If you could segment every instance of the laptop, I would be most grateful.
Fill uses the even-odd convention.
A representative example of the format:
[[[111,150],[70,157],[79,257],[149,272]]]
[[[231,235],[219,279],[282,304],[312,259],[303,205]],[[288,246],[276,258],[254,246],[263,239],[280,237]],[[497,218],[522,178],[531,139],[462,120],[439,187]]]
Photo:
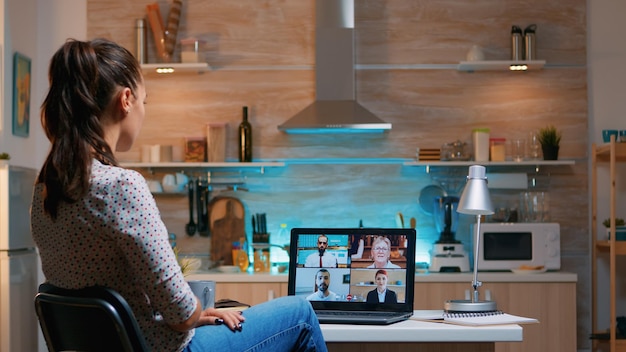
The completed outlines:
[[[345,324],[364,324],[385,325],[408,319],[413,314],[416,229],[354,228],[293,228],[291,231],[288,294],[305,298],[311,303],[320,323]]]

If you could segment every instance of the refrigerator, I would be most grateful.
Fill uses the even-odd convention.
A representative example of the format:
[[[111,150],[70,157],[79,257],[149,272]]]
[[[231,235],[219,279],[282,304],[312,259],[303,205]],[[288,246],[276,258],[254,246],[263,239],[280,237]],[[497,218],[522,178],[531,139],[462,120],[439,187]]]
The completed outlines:
[[[34,308],[34,297],[37,291],[38,281],[38,256],[30,229],[30,207],[34,184],[37,172],[32,169],[0,164],[0,352],[29,352],[38,350],[38,322]]]

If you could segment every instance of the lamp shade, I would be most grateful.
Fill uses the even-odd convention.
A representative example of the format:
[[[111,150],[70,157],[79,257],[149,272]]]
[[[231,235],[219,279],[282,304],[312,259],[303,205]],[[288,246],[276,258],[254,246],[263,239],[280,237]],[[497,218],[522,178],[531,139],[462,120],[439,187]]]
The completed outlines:
[[[476,215],[490,215],[494,213],[494,209],[491,201],[487,183],[486,171],[484,166],[478,165],[472,165],[469,169],[469,174],[467,178],[467,182],[464,188],[459,201],[457,212],[465,214]]]

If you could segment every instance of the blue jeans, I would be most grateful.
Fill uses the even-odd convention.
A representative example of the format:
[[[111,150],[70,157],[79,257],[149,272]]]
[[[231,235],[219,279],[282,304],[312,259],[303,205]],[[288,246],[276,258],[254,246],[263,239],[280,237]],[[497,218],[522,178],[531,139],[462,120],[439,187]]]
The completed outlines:
[[[194,336],[183,352],[226,351],[240,352],[249,351],[270,351],[274,352],[289,351],[309,351],[326,352],[327,350],[317,318],[309,302],[299,297],[289,296],[275,299],[249,308],[242,312],[246,319],[241,332],[234,332],[224,325],[208,325],[196,328]]]

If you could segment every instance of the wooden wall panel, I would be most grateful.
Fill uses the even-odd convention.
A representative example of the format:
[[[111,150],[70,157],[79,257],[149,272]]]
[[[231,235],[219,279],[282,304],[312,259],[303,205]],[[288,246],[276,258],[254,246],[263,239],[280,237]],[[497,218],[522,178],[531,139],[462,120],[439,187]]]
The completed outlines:
[[[468,142],[472,128],[490,127],[494,136],[522,139],[530,130],[554,123],[564,134],[559,157],[577,160],[572,167],[542,167],[536,175],[532,168],[522,170],[538,180],[539,188],[550,191],[552,220],[561,223],[563,270],[578,272],[578,348],[588,347],[588,238],[588,118],[586,52],[586,4],[585,0],[527,1],[505,0],[468,1],[456,0],[356,0],[356,94],[360,103],[394,126],[389,133],[378,135],[285,135],[276,127],[312,102],[315,96],[314,60],[314,0],[185,0],[178,38],[194,36],[207,40],[207,61],[213,69],[205,73],[168,76],[145,75],[148,98],[146,122],[133,150],[118,157],[123,160],[138,160],[141,144],[179,144],[185,137],[203,135],[207,122],[227,122],[229,127],[227,157],[236,158],[235,129],[241,118],[241,106],[248,105],[254,132],[254,159],[353,158],[376,157],[413,159],[416,147],[436,147],[458,139]],[[441,171],[426,175],[423,168],[394,165],[289,165],[284,168],[266,170],[265,175],[246,174],[248,192],[215,189],[213,195],[231,195],[243,199],[248,213],[267,212],[269,231],[277,234],[280,223],[294,226],[356,226],[361,218],[366,226],[395,226],[394,215],[400,211],[417,220],[419,254],[426,261],[431,244],[438,238],[432,217],[425,214],[416,203],[422,187],[441,180]],[[510,25],[524,26],[536,22],[538,58],[548,61],[545,70],[524,73],[492,72],[465,73],[450,68],[462,60],[473,43],[483,47],[487,59],[508,59]],[[145,15],[145,6],[155,1],[88,0],[88,37],[108,37],[131,49],[134,45],[134,20]],[[178,234],[178,243],[187,253],[208,253],[208,238],[184,236],[184,226],[188,218],[186,198],[162,196],[156,198],[169,231]],[[493,191],[496,206],[516,206],[518,191]],[[462,217],[457,235],[469,247],[469,219]],[[447,170],[456,176],[446,182],[462,182],[466,169]],[[149,42],[149,62],[157,61],[153,44]],[[164,17],[171,1],[158,0]],[[435,69],[426,69],[421,65],[434,65]],[[145,174],[158,179],[163,175]]]

